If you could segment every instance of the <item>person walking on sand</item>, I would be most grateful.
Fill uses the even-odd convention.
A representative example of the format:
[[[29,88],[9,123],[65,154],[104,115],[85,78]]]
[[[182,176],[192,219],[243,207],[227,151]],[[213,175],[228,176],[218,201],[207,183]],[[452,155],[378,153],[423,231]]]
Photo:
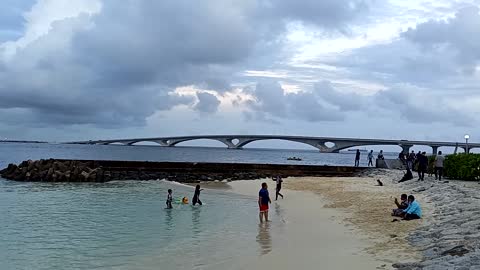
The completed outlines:
[[[259,197],[258,202],[260,211],[259,214],[260,223],[264,223],[263,222],[264,217],[266,222],[270,221],[268,219],[269,203],[271,203],[271,201],[269,195],[267,183],[264,182],[260,191],[259,192]]]
[[[442,155],[442,151],[439,151],[437,156],[435,158],[435,179],[442,180],[443,170],[445,157]]]
[[[359,167],[360,157],[360,152],[358,148],[356,151],[355,163],[355,167]]]
[[[202,205],[202,202],[200,200],[200,191],[204,190],[202,189],[200,189],[200,185],[196,185],[195,191],[194,194],[192,201],[192,203],[194,206],[198,203],[200,205]]]
[[[275,201],[279,200],[278,199],[279,194],[283,200],[284,197],[280,192],[282,184],[283,181],[281,176],[279,175],[276,176],[272,178],[272,179],[276,181],[276,192]]]
[[[166,201],[167,209],[172,209],[172,200],[173,202],[172,190],[170,189],[168,189],[167,199]]]
[[[369,168],[371,166],[373,166],[373,150],[371,150],[368,154],[368,164]]]

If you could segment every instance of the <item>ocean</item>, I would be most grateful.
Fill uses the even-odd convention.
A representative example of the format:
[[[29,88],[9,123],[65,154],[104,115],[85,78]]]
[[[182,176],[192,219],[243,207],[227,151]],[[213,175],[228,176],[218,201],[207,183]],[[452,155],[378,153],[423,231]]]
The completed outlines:
[[[284,222],[272,222],[267,229],[258,225],[257,194],[246,195],[232,192],[227,189],[206,189],[201,195],[204,206],[194,206],[175,203],[172,210],[165,209],[166,189],[173,188],[176,201],[187,195],[191,200],[194,189],[190,186],[164,181],[114,181],[106,183],[28,183],[0,180],[0,269],[220,269],[247,269],[245,263],[270,252],[283,241]],[[129,160],[213,162],[277,163],[308,164],[351,165],[354,157],[353,153],[323,154],[315,151],[254,149],[232,150],[217,148],[180,147],[168,148],[149,146],[115,146],[6,143],[0,143],[0,167],[28,159],[58,158]],[[273,220],[285,220],[281,205],[276,203],[271,214]],[[302,161],[287,161],[290,156],[301,157]],[[366,153],[362,160],[362,165],[366,165]]]

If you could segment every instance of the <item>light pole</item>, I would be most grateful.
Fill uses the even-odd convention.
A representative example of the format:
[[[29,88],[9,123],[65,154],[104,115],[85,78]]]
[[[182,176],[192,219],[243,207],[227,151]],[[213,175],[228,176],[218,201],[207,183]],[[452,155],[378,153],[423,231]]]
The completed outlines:
[[[468,154],[469,153],[468,144],[468,140],[470,137],[467,133],[464,137],[466,141],[466,149],[465,153]]]

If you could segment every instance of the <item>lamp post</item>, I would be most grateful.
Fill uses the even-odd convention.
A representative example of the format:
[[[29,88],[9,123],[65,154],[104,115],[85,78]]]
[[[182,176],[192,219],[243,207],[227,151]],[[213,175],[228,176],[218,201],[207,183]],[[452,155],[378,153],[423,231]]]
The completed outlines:
[[[470,137],[467,133],[464,137],[466,141],[466,149],[465,153],[468,154],[469,153],[468,142],[468,141]]]

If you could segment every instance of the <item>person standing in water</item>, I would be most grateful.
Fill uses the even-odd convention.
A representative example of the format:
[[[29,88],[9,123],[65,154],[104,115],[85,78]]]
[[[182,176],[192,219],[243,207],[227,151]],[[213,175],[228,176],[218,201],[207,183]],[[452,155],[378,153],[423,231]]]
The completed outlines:
[[[279,200],[278,199],[279,194],[283,200],[284,196],[280,193],[281,187],[283,181],[281,176],[280,175],[276,175],[278,176],[271,178],[276,181],[276,196],[275,200]]]
[[[355,163],[355,167],[359,167],[360,157],[360,152],[358,148],[356,151]]]
[[[194,194],[192,201],[192,204],[195,205],[198,203],[200,205],[202,205],[202,202],[200,200],[200,191],[204,190],[202,189],[200,189],[200,185],[196,185],[195,191]]]
[[[173,202],[172,190],[170,189],[168,189],[168,193],[166,202],[167,208],[168,209],[172,209],[172,200]]]
[[[266,222],[270,221],[268,219],[269,203],[271,203],[271,201],[269,195],[267,183],[264,182],[260,191],[259,192],[259,197],[258,202],[260,211],[259,215],[260,223],[263,223],[263,219],[264,217]]]

